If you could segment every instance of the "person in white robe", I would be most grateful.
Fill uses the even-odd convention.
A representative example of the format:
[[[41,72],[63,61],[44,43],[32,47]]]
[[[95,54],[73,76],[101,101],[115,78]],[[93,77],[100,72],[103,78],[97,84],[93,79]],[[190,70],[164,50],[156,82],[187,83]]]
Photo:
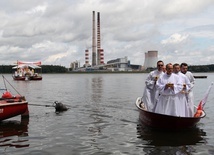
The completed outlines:
[[[195,83],[195,79],[193,75],[189,70],[188,72],[188,65],[185,63],[181,63],[180,67],[181,71],[181,73],[182,73],[187,76],[190,82],[191,86],[190,85],[190,90],[189,90],[187,95],[188,99],[189,112],[190,116],[192,116],[193,118],[194,114],[194,99],[193,88]]]
[[[180,101],[180,104],[181,112],[183,111],[182,117],[183,116],[187,117],[191,117],[191,116],[189,112],[190,107],[189,107],[187,95],[190,89],[191,85],[189,79],[184,74],[180,72],[180,65],[177,63],[176,62],[173,66],[173,72],[177,75],[178,75],[182,82],[183,86],[183,88],[181,92],[179,94],[178,92],[178,97]]]
[[[166,73],[157,80],[156,87],[160,94],[155,110],[156,113],[164,114],[174,116],[183,116],[184,114],[184,113],[180,107],[180,102],[178,94],[182,91],[183,87],[183,85],[178,75],[174,74],[173,71],[173,65],[170,63],[166,65]]]
[[[154,112],[155,107],[157,102],[157,97],[158,99],[159,92],[157,92],[156,87],[155,87],[157,79],[164,74],[163,72],[163,68],[164,64],[163,61],[159,60],[157,63],[157,69],[153,71],[151,71],[147,77],[146,81],[145,82],[145,87],[143,95],[142,100],[145,106],[148,111]]]

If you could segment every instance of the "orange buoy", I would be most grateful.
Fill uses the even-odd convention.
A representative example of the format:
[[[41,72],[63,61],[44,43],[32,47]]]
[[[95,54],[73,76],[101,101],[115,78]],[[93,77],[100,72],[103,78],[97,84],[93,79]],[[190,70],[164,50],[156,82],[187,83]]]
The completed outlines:
[[[11,93],[9,91],[5,91],[2,96],[2,98],[12,98],[13,97]]]

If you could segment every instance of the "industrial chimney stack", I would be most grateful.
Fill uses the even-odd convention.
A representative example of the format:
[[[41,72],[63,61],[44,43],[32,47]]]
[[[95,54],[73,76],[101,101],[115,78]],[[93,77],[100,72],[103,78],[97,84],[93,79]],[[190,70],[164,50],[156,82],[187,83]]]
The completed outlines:
[[[95,66],[96,64],[96,37],[95,22],[95,11],[93,11],[92,26],[92,66]]]
[[[101,64],[100,63],[100,50],[101,46],[100,37],[100,14],[98,11],[97,16],[97,65]]]

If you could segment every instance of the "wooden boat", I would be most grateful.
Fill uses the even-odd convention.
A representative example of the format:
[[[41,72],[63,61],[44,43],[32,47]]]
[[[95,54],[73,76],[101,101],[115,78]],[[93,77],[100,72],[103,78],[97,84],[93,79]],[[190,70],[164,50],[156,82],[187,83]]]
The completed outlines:
[[[180,117],[167,115],[150,112],[146,110],[144,104],[141,99],[141,97],[138,97],[136,101],[136,105],[139,111],[139,118],[140,122],[144,124],[149,127],[156,129],[169,130],[183,130],[190,129],[196,126],[196,125],[200,120],[202,118],[206,116],[206,115],[204,111],[202,111],[202,115],[199,117]]]

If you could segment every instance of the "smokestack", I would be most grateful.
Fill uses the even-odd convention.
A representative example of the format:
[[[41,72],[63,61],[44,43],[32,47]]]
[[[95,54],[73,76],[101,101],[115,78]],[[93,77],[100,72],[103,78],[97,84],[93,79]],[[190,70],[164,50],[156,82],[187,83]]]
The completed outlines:
[[[98,11],[97,16],[97,64],[100,65],[100,50],[101,46],[100,37],[100,14]]]
[[[89,50],[85,50],[85,67],[89,66]]]
[[[99,63],[102,64],[104,64],[104,50],[103,49],[99,49],[99,53],[100,59]]]
[[[92,66],[95,66],[96,64],[96,35],[95,32],[96,34],[95,30],[96,32],[95,27],[95,11],[93,11],[92,27]]]

